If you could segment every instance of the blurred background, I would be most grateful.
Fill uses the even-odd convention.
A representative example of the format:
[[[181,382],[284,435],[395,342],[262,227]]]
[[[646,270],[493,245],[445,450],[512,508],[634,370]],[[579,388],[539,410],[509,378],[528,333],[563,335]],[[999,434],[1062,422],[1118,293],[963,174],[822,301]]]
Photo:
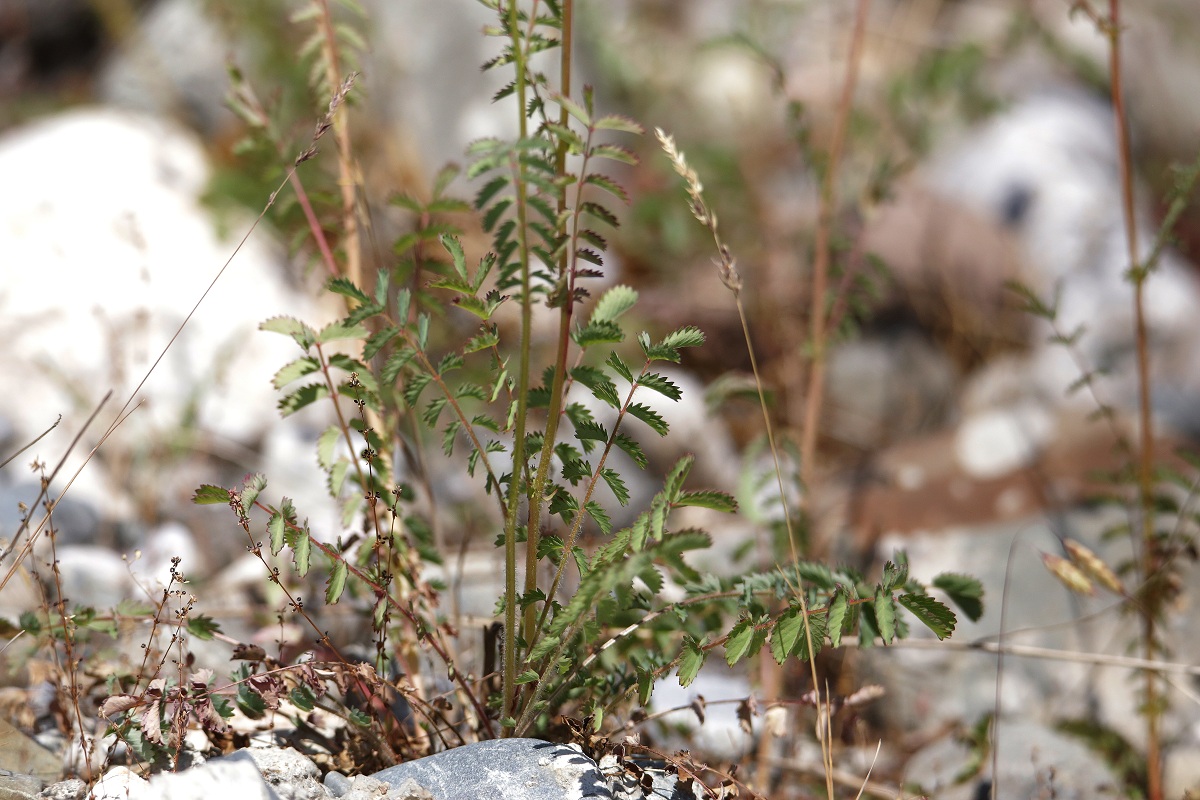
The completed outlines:
[[[1036,553],[1072,536],[1098,546],[1115,518],[1094,504],[1101,472],[1127,463],[1119,445],[1136,431],[1137,383],[1129,262],[1102,7],[1062,0],[875,0],[869,7],[836,177],[829,306],[832,334],[804,541],[810,552],[867,566],[905,546],[916,570],[950,569],[977,574],[1002,598],[1010,547],[1025,555],[1008,620],[1076,619],[1086,612],[1043,575]],[[55,464],[108,389],[115,392],[62,474],[70,476],[235,248],[326,109],[309,88],[307,3],[276,0],[0,0],[0,453],[15,452],[62,417],[58,429],[0,472],[0,535],[11,535],[39,483],[30,460]],[[810,370],[811,274],[820,195],[848,67],[858,4],[847,0],[579,0],[575,83],[595,86],[598,106],[672,133],[700,176],[744,280],[743,296],[777,426],[796,467]],[[148,581],[177,553],[197,579],[237,583],[227,532],[187,503],[194,486],[263,470],[278,491],[309,500],[314,518],[337,525],[313,457],[320,416],[279,423],[269,376],[292,356],[291,344],[253,331],[273,314],[330,320],[300,208],[286,189],[139,395],[141,404],[80,476],[58,520],[89,603],[113,603],[131,588],[121,554],[137,550]],[[344,72],[359,71],[351,118],[367,264],[388,266],[394,241],[415,223],[393,196],[430,197],[436,176],[479,137],[512,135],[511,112],[491,102],[505,78],[479,69],[501,46],[481,33],[494,13],[471,0],[362,0],[364,16],[345,13]],[[631,143],[642,163],[618,175],[632,197],[607,258],[608,279],[639,289],[638,324],[659,335],[686,323],[701,326],[709,342],[686,359],[679,380],[691,382],[659,465],[693,449],[701,482],[738,493],[746,512],[723,525],[731,552],[779,527],[778,498],[764,488],[763,431],[737,312],[714,267],[711,237],[692,219],[680,183],[651,135]],[[1147,293],[1153,408],[1163,455],[1200,436],[1200,214],[1192,206],[1173,216],[1184,167],[1200,157],[1200,14],[1194,0],[1139,0],[1122,4],[1125,96],[1132,140],[1138,256],[1158,255]],[[891,732],[899,764],[945,729],[996,709],[1044,726],[1024,738],[1059,737],[1053,721],[1083,717],[1118,731],[1132,718],[1134,700],[1104,688],[1112,672],[1033,666],[1009,676],[1011,696],[994,709],[995,663],[916,653],[854,666],[856,676],[886,671],[890,699],[871,724]],[[1173,722],[1179,790],[1190,787],[1184,766],[1200,747],[1190,699]],[[304,173],[315,202],[336,206],[332,145]],[[1070,647],[1119,651],[1124,644],[1111,629],[1084,630]],[[469,507],[481,494],[447,470],[440,500]],[[1185,659],[1198,641],[1182,613],[1175,652]],[[998,630],[999,601],[966,635],[990,636]],[[469,199],[477,188],[459,176],[447,192]],[[5,614],[30,600],[6,589]],[[1060,629],[1034,641],[1064,647]]]

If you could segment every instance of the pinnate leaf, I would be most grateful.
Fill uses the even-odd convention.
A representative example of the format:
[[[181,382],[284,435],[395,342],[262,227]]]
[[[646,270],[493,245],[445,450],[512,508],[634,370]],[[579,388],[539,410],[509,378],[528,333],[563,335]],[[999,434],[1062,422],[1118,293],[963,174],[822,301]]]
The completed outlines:
[[[925,594],[915,593],[907,593],[899,596],[896,601],[912,613],[941,640],[948,638],[953,632],[957,621],[956,617],[951,610],[939,601]]]
[[[679,657],[678,678],[680,686],[685,688],[693,682],[707,657],[707,652],[702,648],[701,643],[692,636],[684,636],[683,649]]]
[[[890,643],[895,638],[896,630],[895,611],[893,597],[880,586],[876,591],[873,606],[875,613],[875,618],[879,635],[885,644]]]
[[[982,601],[984,590],[981,582],[977,579],[967,575],[955,573],[942,573],[934,578],[931,585],[946,593],[952,602],[972,621],[977,621],[983,616],[983,606]]]
[[[204,484],[197,488],[193,496],[192,502],[197,505],[220,504],[227,504],[230,499],[230,494],[227,488],[209,484]]]

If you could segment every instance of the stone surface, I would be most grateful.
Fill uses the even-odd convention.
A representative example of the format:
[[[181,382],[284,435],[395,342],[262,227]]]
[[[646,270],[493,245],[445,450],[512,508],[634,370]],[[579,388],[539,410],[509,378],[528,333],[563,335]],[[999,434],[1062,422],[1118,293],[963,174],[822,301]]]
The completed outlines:
[[[414,780],[410,778],[404,780],[397,786],[392,786],[385,782],[373,777],[361,775],[355,777],[348,792],[341,796],[347,800],[439,800],[431,793],[422,787]]]
[[[250,800],[288,800],[321,797],[307,792],[291,792],[295,785],[287,783],[272,786],[250,760],[238,760],[231,756],[223,759],[215,759],[200,766],[177,773],[159,773],[151,778],[147,792],[147,800],[210,800],[215,797],[226,797]]]
[[[320,780],[320,771],[313,762],[295,750],[288,748],[269,747],[265,748],[245,748],[232,754],[211,760],[205,766],[219,766],[248,763],[257,768],[273,793],[283,800],[324,800],[328,795]]]
[[[374,777],[398,788],[411,779],[439,800],[476,800],[487,796],[509,800],[608,800],[612,795],[596,763],[573,747],[532,739],[501,739],[471,744],[425,758],[392,767],[377,773]]]
[[[150,800],[153,796],[150,790],[150,783],[125,766],[116,766],[107,771],[93,787],[90,796],[90,800]]]
[[[1112,638],[1113,622],[1065,625],[1090,611],[1112,604],[1111,597],[1086,602],[1071,594],[1041,565],[1040,552],[1060,554],[1061,548],[1052,530],[1041,520],[1031,519],[993,526],[884,537],[877,550],[879,557],[891,557],[898,548],[908,552],[911,575],[927,582],[943,571],[975,575],[984,585],[984,617],[973,623],[961,614],[951,642],[958,643],[980,639],[994,641],[1003,620],[1006,642],[1087,651],[1100,648]],[[886,720],[888,729],[931,734],[945,723],[969,725],[998,707],[1001,714],[1042,722],[1085,713],[1091,693],[1090,670],[1084,664],[1005,658],[1000,698],[996,698],[997,658],[993,652],[955,650],[950,645],[911,650],[902,642],[895,647],[862,651],[866,682],[879,682],[887,691],[887,699],[879,704],[878,712]],[[1096,547],[1095,532],[1114,520],[1110,516],[1097,520],[1075,519],[1071,527],[1090,522],[1084,543]],[[932,634],[910,619],[913,639],[931,639]]]
[[[33,775],[5,770],[0,770],[0,800],[30,800],[37,797],[44,785],[43,781]]]
[[[1088,393],[1067,391],[1084,369],[1104,369],[1108,373],[1096,378],[1103,400],[1128,409],[1136,404],[1131,289],[1125,277],[1129,264],[1111,108],[1078,89],[1061,87],[1030,92],[936,157],[926,170],[934,188],[1011,231],[1020,247],[1024,265],[1020,279],[1046,302],[1057,305],[1057,329],[1065,335],[1084,329],[1072,352],[1060,345],[1043,342],[1054,330],[1043,320],[1034,320],[1033,350],[1021,377],[1026,395],[1038,400],[1092,410],[1097,400]],[[1200,319],[1193,313],[1200,291],[1196,275],[1178,255],[1166,249],[1146,287],[1145,309],[1152,338],[1154,381],[1162,396],[1157,411],[1181,430],[1195,430],[1200,424],[1193,405],[1176,399],[1180,394],[1194,397],[1198,389],[1193,368],[1200,342]],[[1138,258],[1146,258],[1154,244],[1154,232],[1143,204],[1137,210]]]
[[[24,267],[8,271],[0,291],[0,332],[8,344],[0,353],[0,410],[5,450],[28,443],[63,416],[57,428],[21,457],[26,464],[37,458],[53,466],[108,389],[114,394],[66,465],[55,490],[80,467],[90,448],[137,388],[130,416],[76,480],[66,501],[86,503],[100,519],[134,521],[139,507],[190,514],[186,499],[200,482],[218,479],[214,462],[235,476],[261,470],[271,475],[272,491],[312,499],[301,512],[322,519],[316,506],[324,494],[317,471],[290,455],[278,464],[265,463],[262,440],[279,436],[316,440],[303,421],[280,425],[271,375],[300,352],[289,338],[257,330],[262,320],[287,313],[319,325],[331,318],[287,272],[286,256],[263,227],[239,249],[237,240],[251,221],[230,216],[226,237],[199,199],[209,177],[207,158],[198,140],[179,128],[148,117],[113,110],[78,109],[10,130],[0,136],[0,166],[10,190],[0,201],[0,246],[9,262]],[[142,387],[137,386],[235,250],[237,255]],[[63,533],[77,542],[104,543],[91,522],[88,530]],[[185,455],[218,456],[199,468]],[[182,447],[168,457],[162,452],[165,441]],[[118,465],[128,473],[111,475],[108,465]],[[36,491],[19,499],[33,503]]]
[[[182,121],[209,136],[227,132],[236,120],[224,101],[230,89],[227,68],[231,38],[198,0],[164,0],[149,7],[132,33],[116,49],[101,71],[98,82],[98,94],[105,103]]]
[[[0,771],[30,775],[44,782],[57,780],[62,775],[62,761],[54,754],[42,747],[6,720],[0,718]]]
[[[908,763],[903,783],[916,786],[938,800],[967,800],[988,796],[989,780],[997,780],[996,796],[1002,798],[1031,798],[1052,797],[1064,800],[1095,800],[1120,797],[1119,785],[1102,759],[1078,742],[1036,723],[1017,719],[1002,719],[997,728],[998,773],[993,778],[989,761],[983,769],[983,777],[974,777],[957,784],[956,779],[970,755],[967,748],[959,742],[943,739],[919,751]]]
[[[896,330],[840,344],[832,351],[828,365],[825,426],[829,436],[858,450],[869,452],[899,439],[941,427],[953,407],[958,372],[947,355],[914,330]]]
[[[77,778],[73,778],[51,784],[44,789],[39,796],[47,800],[82,800],[88,793],[87,783]]]
[[[332,796],[340,798],[350,790],[352,784],[351,779],[339,772],[335,771],[329,771],[324,778],[323,783]]]

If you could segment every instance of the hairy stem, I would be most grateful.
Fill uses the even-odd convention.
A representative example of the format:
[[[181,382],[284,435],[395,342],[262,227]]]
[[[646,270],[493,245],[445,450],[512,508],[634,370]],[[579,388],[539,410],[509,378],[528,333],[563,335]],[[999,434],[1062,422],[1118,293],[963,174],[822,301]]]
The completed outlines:
[[[583,182],[578,183],[575,218],[576,224],[572,230],[572,246],[565,248],[559,260],[559,279],[565,286],[564,302],[561,308],[553,384],[551,388],[546,426],[536,474],[530,491],[526,559],[525,591],[528,595],[537,589],[538,544],[540,537],[541,516],[545,489],[565,396],[564,389],[574,305],[574,240]],[[561,80],[560,92],[565,97],[570,97],[572,42],[573,0],[565,0],[563,7],[560,68]],[[540,629],[536,607],[531,603],[525,610],[523,632],[530,649],[534,645]],[[555,175],[565,175],[568,144],[565,140],[559,143],[555,155]],[[562,185],[558,194],[558,211],[560,218],[567,208],[566,186]],[[564,104],[560,109],[559,124],[565,128],[569,123],[568,112]],[[553,595],[553,590],[547,596],[545,608],[549,608]],[[580,174],[585,174],[586,160]]]
[[[521,275],[521,336],[512,466],[504,533],[505,549],[505,640],[503,650],[502,704],[501,715],[503,719],[514,713],[513,702],[516,692],[516,671],[518,640],[517,618],[516,533],[522,476],[525,470],[526,452],[526,421],[531,353],[532,310],[530,256],[527,238],[527,187],[521,172],[521,165],[514,159],[513,168],[515,172],[517,230]],[[516,74],[515,87],[519,117],[519,136],[523,141],[527,137],[525,53],[518,28],[518,12],[515,0],[510,0],[508,7],[508,28]],[[511,735],[513,729],[504,724],[505,735]]]

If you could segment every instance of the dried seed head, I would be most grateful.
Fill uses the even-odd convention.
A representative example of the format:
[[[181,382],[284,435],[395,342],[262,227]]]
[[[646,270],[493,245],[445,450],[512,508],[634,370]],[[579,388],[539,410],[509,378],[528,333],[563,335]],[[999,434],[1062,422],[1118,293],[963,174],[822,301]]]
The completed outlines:
[[[1095,587],[1089,578],[1082,570],[1069,560],[1052,554],[1042,553],[1041,556],[1045,567],[1069,589],[1077,593],[1091,596],[1095,596]]]
[[[1111,567],[1092,551],[1083,545],[1073,540],[1066,540],[1064,544],[1071,561],[1075,564],[1086,574],[1114,593],[1124,595],[1125,591],[1121,581]]]

